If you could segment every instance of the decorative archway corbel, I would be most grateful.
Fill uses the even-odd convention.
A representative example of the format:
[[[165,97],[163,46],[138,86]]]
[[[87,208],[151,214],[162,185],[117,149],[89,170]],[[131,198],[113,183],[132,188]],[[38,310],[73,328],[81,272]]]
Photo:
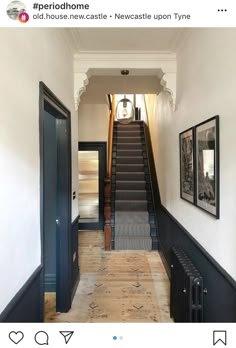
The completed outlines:
[[[175,111],[176,107],[176,72],[167,72],[166,74],[165,72],[160,82],[161,86],[163,87],[163,91],[161,92],[168,94],[170,99],[170,103],[172,107],[173,111]]]
[[[77,112],[80,99],[81,95],[84,93],[89,82],[89,78],[87,73],[83,72],[85,73],[74,73],[74,93],[75,109]]]
[[[137,53],[121,53],[117,54],[101,52],[96,54],[92,53],[81,53],[74,56],[74,85],[75,107],[77,111],[80,99],[86,88],[90,76],[95,75],[106,74],[110,69],[110,76],[117,76],[118,71],[120,74],[120,69],[130,69],[134,75],[142,75],[146,73],[148,75],[158,76],[161,81],[162,91],[170,96],[170,100],[173,109],[175,109],[176,95],[176,58],[175,54],[144,53],[141,52]]]

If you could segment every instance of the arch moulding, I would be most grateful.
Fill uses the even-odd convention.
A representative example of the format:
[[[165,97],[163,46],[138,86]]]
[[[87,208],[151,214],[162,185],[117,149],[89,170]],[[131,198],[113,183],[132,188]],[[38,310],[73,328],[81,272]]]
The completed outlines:
[[[89,78],[94,75],[105,75],[116,76],[120,75],[120,69],[130,69],[130,75],[147,75],[156,76],[159,78],[164,92],[169,94],[173,110],[175,109],[176,93],[176,54],[145,53],[106,53],[81,53],[74,56],[74,89],[75,109],[78,110],[81,95],[84,93],[89,82]]]

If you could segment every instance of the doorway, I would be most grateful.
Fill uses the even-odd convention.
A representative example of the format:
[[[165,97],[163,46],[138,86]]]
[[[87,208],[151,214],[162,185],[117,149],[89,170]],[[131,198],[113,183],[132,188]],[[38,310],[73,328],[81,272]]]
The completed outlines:
[[[79,229],[84,230],[103,230],[104,226],[104,181],[106,173],[106,142],[79,142],[78,152],[79,170],[79,204],[80,218]]]
[[[72,266],[71,247],[71,149],[70,112],[52,92],[47,87],[43,82],[40,82],[40,114],[39,118],[40,126],[40,211],[41,233],[42,263],[43,269],[41,283],[41,300],[42,318],[44,318],[44,296],[46,292],[54,293],[56,297],[56,311],[61,312],[67,312],[71,306],[71,272]]]

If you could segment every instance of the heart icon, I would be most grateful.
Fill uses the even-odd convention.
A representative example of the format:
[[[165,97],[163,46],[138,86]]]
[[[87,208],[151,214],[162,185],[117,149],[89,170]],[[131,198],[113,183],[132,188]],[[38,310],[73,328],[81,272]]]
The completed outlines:
[[[23,341],[24,336],[23,332],[19,331],[17,332],[13,331],[9,333],[9,337],[12,342],[16,344],[18,344],[22,339]]]

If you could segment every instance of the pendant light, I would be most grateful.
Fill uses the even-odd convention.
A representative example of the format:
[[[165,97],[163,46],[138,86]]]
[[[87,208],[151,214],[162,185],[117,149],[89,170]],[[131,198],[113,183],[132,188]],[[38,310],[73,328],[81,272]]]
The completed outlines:
[[[123,98],[118,102],[116,110],[116,118],[118,122],[125,124],[127,124],[133,121],[134,119],[134,108],[132,102],[127,98],[126,97],[125,93]],[[129,74],[129,70],[121,70],[121,75],[126,76]]]

